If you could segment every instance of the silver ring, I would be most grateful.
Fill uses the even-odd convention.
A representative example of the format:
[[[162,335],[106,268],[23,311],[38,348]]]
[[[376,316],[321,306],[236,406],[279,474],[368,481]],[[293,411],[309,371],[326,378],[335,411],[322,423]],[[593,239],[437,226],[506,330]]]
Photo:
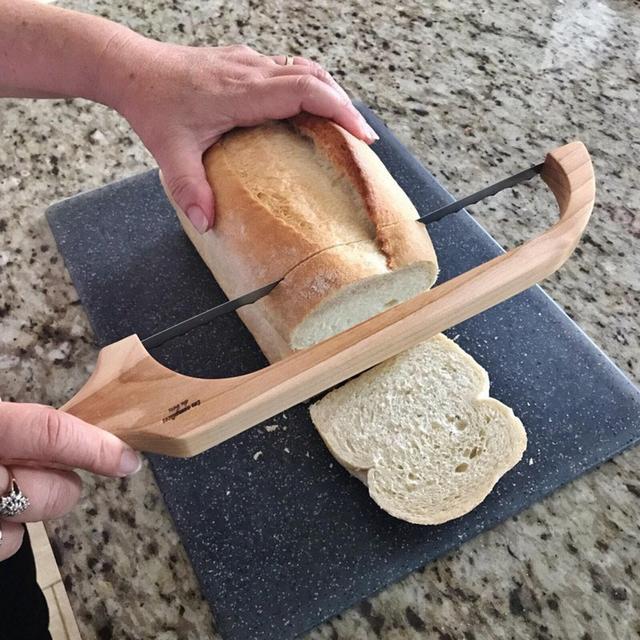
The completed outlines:
[[[12,478],[10,487],[10,491],[6,494],[0,497],[0,517],[13,517],[22,514],[30,505],[30,501],[22,492],[19,488],[16,479]]]
[[[294,64],[294,57],[289,55],[285,56],[285,61],[284,66],[293,66]]]

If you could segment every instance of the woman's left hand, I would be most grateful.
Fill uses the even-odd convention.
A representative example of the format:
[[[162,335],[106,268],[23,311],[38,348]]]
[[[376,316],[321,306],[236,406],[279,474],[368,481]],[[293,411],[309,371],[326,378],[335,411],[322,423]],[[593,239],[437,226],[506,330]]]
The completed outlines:
[[[214,196],[206,179],[201,154],[226,132],[237,126],[255,125],[269,119],[283,119],[304,111],[332,119],[356,136],[370,143],[377,139],[376,135],[353,105],[345,92],[321,66],[304,58],[294,57],[287,66],[285,56],[265,56],[244,45],[196,48],[157,42],[135,35],[128,41],[112,43],[113,52],[105,51],[104,58],[112,71],[106,72],[105,92],[114,92],[102,99],[124,115],[158,162],[165,182],[174,200],[201,233],[212,227],[214,219]]]
[[[12,489],[13,479],[30,502],[12,514],[0,513],[0,562],[13,555],[21,547],[24,528],[21,523],[57,518],[71,510],[80,497],[81,479],[72,469],[79,468],[110,477],[124,477],[136,473],[142,465],[139,455],[115,436],[62,411],[36,404],[23,404],[0,401],[0,497],[6,498]]]

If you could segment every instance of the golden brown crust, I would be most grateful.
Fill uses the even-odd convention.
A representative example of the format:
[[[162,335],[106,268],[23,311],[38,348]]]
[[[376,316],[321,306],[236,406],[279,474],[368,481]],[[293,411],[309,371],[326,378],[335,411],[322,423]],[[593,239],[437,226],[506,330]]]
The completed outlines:
[[[221,284],[227,295],[236,296],[277,279],[318,250],[318,246],[286,222],[272,215],[267,207],[252,194],[242,176],[235,170],[231,161],[233,154],[233,144],[223,139],[205,154],[204,161],[208,179],[215,195],[216,217],[214,228],[206,234],[206,246],[224,253],[224,264],[215,265],[214,274],[218,279],[218,271],[229,285]],[[210,256],[212,261],[219,262],[218,256]],[[262,158],[257,157],[256,162],[262,162]],[[210,268],[209,260],[203,256]],[[233,277],[224,278],[227,273]],[[234,292],[227,292],[227,287]]]
[[[364,202],[368,214],[375,227],[378,246],[386,257],[388,267],[393,270],[423,260],[438,263],[429,235],[421,223],[414,224],[408,221],[417,219],[418,213],[408,197],[393,179],[380,159],[368,146],[331,121],[304,113],[291,119],[296,129],[312,138],[317,147],[330,159],[334,166],[343,170]]]

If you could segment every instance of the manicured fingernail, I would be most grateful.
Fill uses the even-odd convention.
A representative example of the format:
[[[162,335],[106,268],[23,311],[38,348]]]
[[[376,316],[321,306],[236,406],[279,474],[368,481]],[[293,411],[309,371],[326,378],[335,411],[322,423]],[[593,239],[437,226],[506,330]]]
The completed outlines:
[[[372,127],[365,121],[364,124],[363,128],[370,142],[373,142],[380,139],[378,135]]]
[[[131,449],[125,448],[122,454],[118,471],[121,476],[131,476],[138,472],[142,466],[142,459],[136,452]]]
[[[200,207],[196,205],[192,205],[187,209],[186,214],[189,219],[193,225],[198,231],[199,233],[203,234],[208,230],[209,224],[207,219],[203,211]]]

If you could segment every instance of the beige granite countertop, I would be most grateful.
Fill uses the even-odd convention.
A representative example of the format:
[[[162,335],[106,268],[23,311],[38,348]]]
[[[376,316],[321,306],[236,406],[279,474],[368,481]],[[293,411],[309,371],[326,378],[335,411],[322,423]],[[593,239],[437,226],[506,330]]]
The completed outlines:
[[[453,193],[466,192],[539,159],[545,150],[576,137],[585,141],[594,157],[599,190],[593,221],[575,257],[544,287],[634,381],[639,380],[640,167],[640,4],[631,0],[524,0],[403,2],[218,2],[120,2],[65,0],[61,4],[117,19],[150,36],[190,44],[245,42],[264,52],[303,54],[323,62],[353,95],[369,104]],[[307,640],[538,638],[626,639],[640,636],[640,448],[617,457],[541,503],[316,629]],[[43,218],[49,203],[151,167],[153,161],[124,121],[106,108],[81,101],[4,101],[0,103],[0,394],[3,398],[60,405],[85,378],[96,356],[91,331]],[[47,525],[84,639],[217,639],[208,607],[201,601],[196,580],[148,468],[129,482],[87,478],[85,496],[71,515]],[[496,238],[506,246],[544,226],[542,196],[515,203],[505,193],[474,212]]]

